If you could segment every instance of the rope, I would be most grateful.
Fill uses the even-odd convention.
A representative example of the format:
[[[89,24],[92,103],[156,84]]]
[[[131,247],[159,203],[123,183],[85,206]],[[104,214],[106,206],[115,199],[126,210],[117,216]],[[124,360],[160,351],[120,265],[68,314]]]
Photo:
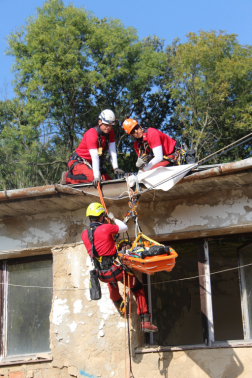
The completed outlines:
[[[101,189],[100,183],[98,181],[97,188],[99,195],[101,203],[106,212],[107,213],[108,213],[107,210],[104,200],[103,195]]]
[[[204,158],[199,161],[198,160],[198,164],[203,162],[204,161],[211,159],[209,158],[229,147],[232,146],[237,143],[241,141],[250,136],[252,136],[252,133],[249,134],[232,143],[227,146],[226,146],[210,155]],[[239,144],[239,145],[246,142],[246,140]],[[252,139],[252,137],[248,139],[248,140]],[[232,148],[238,147],[236,146]]]
[[[123,277],[124,293],[124,302],[125,310],[124,314],[125,326],[125,378],[127,378],[127,328],[126,311],[126,282],[125,271],[123,271]]]
[[[32,288],[48,289],[52,289],[55,291],[70,291],[85,290],[89,291],[89,288],[75,288],[69,289],[65,288],[59,289],[53,287],[37,286],[22,285],[5,283],[0,283],[0,285],[17,287]],[[204,277],[204,275],[199,275],[197,276],[187,277],[179,279],[166,281],[162,281],[153,283],[151,283],[151,285],[155,285],[157,284],[174,282],[188,280],[197,278],[202,277]],[[247,264],[235,267],[210,273],[210,275],[212,275],[221,273],[232,270],[245,268],[249,266],[252,266],[252,263],[248,263],[250,264]],[[105,288],[102,291],[104,294],[107,293],[107,288]],[[146,286],[148,285],[146,284],[142,284]]]
[[[129,377],[130,377],[134,374],[130,374],[132,373],[131,358],[131,337],[130,333],[131,329],[131,298],[130,281],[130,277],[128,274],[128,297],[129,305],[128,322],[128,335],[129,353]]]

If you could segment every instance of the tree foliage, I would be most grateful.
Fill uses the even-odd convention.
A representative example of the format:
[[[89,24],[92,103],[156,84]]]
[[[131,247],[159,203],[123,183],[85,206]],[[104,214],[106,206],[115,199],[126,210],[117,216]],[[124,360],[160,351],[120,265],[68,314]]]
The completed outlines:
[[[97,118],[102,109],[109,108],[115,112],[117,120],[114,127],[118,152],[119,166],[129,172],[135,170],[136,155],[133,150],[133,140],[124,134],[121,124],[125,118],[136,117],[142,126],[149,126],[158,128],[176,139],[181,139],[197,150],[198,158],[202,157],[245,135],[251,130],[252,62],[252,46],[240,46],[234,34],[210,32],[189,33],[185,44],[175,40],[171,46],[164,47],[164,41],[155,36],[139,40],[135,28],[125,28],[119,20],[109,19],[99,19],[88,12],[73,5],[65,6],[61,0],[47,0],[42,8],[38,8],[36,17],[30,17],[22,28],[12,32],[8,38],[8,53],[14,57],[13,69],[15,76],[14,87],[16,99],[0,102],[0,130],[1,134],[0,151],[0,190],[57,183],[70,154],[77,146],[84,132],[97,124]],[[249,145],[229,153],[226,161],[249,157],[251,150]]]
[[[240,46],[235,35],[231,34],[201,31],[198,35],[194,33],[189,33],[186,42],[181,44],[176,40],[173,45],[166,48],[167,58],[167,66],[170,71],[170,75],[167,82],[167,86],[171,92],[171,96],[177,103],[171,120],[173,128],[187,140],[192,148],[196,149],[200,158],[230,143],[251,132],[252,116],[252,111],[251,107],[252,101],[252,46]],[[229,154],[231,159],[248,157],[251,149],[247,148],[241,148]]]
[[[30,17],[23,28],[14,31],[8,38],[8,53],[16,59],[13,68],[15,75],[15,91],[18,103],[22,102],[26,120],[26,126],[39,132],[36,145],[45,147],[49,161],[64,161],[76,147],[85,130],[96,125],[99,113],[105,108],[113,109],[117,118],[115,130],[121,164],[129,170],[129,159],[125,157],[132,145],[132,141],[123,137],[123,130],[119,126],[126,117],[137,116],[147,122],[162,123],[170,113],[171,101],[167,90],[161,91],[159,84],[166,66],[166,58],[163,48],[163,43],[156,37],[139,40],[134,28],[125,28],[119,20],[98,19],[83,9],[79,9],[71,5],[65,7],[61,0],[48,0],[37,12],[37,17]],[[33,155],[31,163],[41,163],[42,155]],[[163,98],[163,105],[158,107],[159,100]],[[47,143],[41,143],[46,134]],[[46,180],[51,182],[53,175]]]

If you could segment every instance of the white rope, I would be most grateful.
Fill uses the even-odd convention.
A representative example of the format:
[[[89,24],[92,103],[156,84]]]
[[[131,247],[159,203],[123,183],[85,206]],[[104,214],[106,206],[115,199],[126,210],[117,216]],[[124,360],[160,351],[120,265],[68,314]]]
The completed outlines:
[[[85,290],[89,290],[89,288],[79,288],[65,289],[67,288],[58,289],[53,287],[37,286],[33,286],[23,285],[4,283],[0,283],[0,285],[4,285],[16,287],[33,288],[48,289],[52,289],[55,291],[72,291],[81,290],[79,291]],[[189,277],[173,280],[156,282],[155,283],[151,283],[151,285],[155,285],[158,284],[175,282],[194,279],[196,278],[203,277],[206,275],[199,275],[195,276]],[[218,274],[221,273],[234,270],[237,269],[246,268],[244,267],[252,266],[252,263],[251,263],[243,265],[232,268],[231,268],[210,273],[210,275]],[[107,291],[107,288],[104,289]],[[146,284],[145,284],[143,285],[148,285]]]
[[[176,282],[180,281],[189,280],[201,277],[205,277],[205,275],[200,275],[196,276],[184,278],[174,280],[164,281],[152,283],[150,284],[153,285],[164,283]],[[234,270],[237,269],[244,268],[252,265],[252,263],[248,264],[242,266],[239,266],[232,268],[227,269],[215,272],[210,273],[210,275],[218,274],[221,273]],[[147,285],[146,283],[145,285]]]

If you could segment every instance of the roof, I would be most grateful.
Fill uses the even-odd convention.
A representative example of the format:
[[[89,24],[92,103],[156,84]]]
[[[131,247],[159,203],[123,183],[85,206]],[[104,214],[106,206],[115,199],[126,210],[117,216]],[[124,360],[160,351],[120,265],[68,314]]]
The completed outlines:
[[[71,186],[56,184],[45,186],[4,191],[0,191],[0,218],[5,217],[16,217],[24,215],[28,215],[52,212],[73,211],[85,207],[91,202],[99,199],[98,191],[90,184],[82,184]],[[185,177],[169,191],[153,190],[146,192],[141,195],[141,202],[179,200],[188,197],[207,195],[208,192],[236,189],[247,186],[252,185],[252,157],[241,161],[219,165],[212,168],[206,166],[204,170],[196,170],[190,175]],[[121,207],[128,203],[127,186],[125,179],[102,182],[103,195],[107,205],[110,205],[116,201]],[[146,189],[142,185],[140,192]]]

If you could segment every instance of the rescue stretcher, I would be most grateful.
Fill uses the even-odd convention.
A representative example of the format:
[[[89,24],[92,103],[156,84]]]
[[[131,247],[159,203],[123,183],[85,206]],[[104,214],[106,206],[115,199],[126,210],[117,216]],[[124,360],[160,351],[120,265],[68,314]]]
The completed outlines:
[[[131,256],[132,251],[137,247],[137,245],[145,247],[143,248],[148,248],[155,245],[160,246],[163,245],[149,238],[145,235],[143,233],[139,233],[137,236],[130,249],[124,253],[123,251],[119,251],[118,254],[121,260],[122,264],[126,265],[128,268],[136,270],[149,275],[152,275],[157,272],[164,271],[170,272],[174,268],[175,264],[175,260],[178,255],[173,248],[169,247],[169,254],[165,253],[165,254],[154,256],[148,256],[144,258],[135,257]]]

